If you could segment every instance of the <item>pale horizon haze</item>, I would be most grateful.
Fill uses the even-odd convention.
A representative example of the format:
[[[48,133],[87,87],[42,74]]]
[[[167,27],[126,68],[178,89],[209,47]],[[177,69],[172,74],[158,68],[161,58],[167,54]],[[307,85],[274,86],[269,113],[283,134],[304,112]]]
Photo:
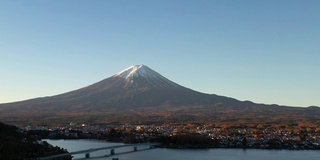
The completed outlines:
[[[320,106],[320,0],[270,0],[266,1],[248,0],[239,1],[235,0],[82,0],[0,0],[0,103],[6,103],[60,94],[87,86],[112,76],[130,66],[140,64],[144,64],[174,82],[191,89],[205,93],[221,95],[238,99],[243,101],[248,100],[258,103],[305,107],[310,106]]]

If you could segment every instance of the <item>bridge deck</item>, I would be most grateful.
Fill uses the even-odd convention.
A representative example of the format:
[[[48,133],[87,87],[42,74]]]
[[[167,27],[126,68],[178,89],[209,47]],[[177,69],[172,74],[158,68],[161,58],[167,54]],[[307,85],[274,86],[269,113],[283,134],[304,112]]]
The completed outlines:
[[[135,152],[146,151],[147,150],[156,149],[154,148],[148,148],[144,149],[140,149],[136,151],[128,151],[124,152],[116,153],[112,155],[111,154],[99,156],[91,157],[90,158],[98,158],[109,157],[118,155],[127,154]],[[73,159],[76,160],[84,160],[89,158],[77,158],[78,159]]]
[[[89,153],[101,150],[113,149],[126,147],[137,146],[147,145],[152,146],[159,145],[157,144],[152,144],[146,143],[148,144],[136,144],[122,145],[112,146],[96,148],[93,148],[85,150],[78,151],[67,153],[55,155],[45,157],[37,158],[40,160],[52,160],[57,159],[62,157],[71,156],[69,155],[84,154]],[[136,151],[129,151],[127,152],[123,152],[123,154],[129,153],[136,152]],[[138,150],[137,151],[141,151],[150,149],[149,147],[148,149],[144,149]],[[117,153],[117,155],[120,154],[122,153]],[[110,156],[112,155],[108,155],[106,156]]]

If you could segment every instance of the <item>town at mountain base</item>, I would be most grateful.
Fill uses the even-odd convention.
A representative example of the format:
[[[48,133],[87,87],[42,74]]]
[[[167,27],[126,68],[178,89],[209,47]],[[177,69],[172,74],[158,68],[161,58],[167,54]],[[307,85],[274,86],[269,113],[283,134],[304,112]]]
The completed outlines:
[[[80,89],[54,96],[39,98],[12,103],[0,104],[0,121],[11,124],[51,124],[75,122],[82,123],[126,124],[125,123],[139,124],[164,123],[286,123],[290,124],[300,122],[308,122],[320,124],[320,108],[315,106],[311,107],[293,107],[273,105],[258,104],[248,101],[240,101],[233,98],[226,97],[213,94],[204,94],[182,86],[166,78],[155,71],[144,65],[134,65],[108,78],[96,83]],[[198,82],[201,83],[201,78]]]

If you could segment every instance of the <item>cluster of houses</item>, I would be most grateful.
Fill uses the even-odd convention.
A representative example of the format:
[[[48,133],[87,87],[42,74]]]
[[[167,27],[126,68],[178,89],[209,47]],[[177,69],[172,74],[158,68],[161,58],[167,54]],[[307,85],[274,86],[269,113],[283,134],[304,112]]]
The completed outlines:
[[[137,140],[133,142],[145,142],[162,137],[170,137],[180,135],[192,135],[203,136],[219,142],[219,147],[232,148],[251,148],[298,149],[320,149],[320,131],[315,128],[297,130],[280,127],[274,127],[270,126],[266,127],[217,127],[212,125],[194,124],[174,124],[152,125],[132,125],[128,124],[122,125],[92,125],[71,123],[67,125],[43,126],[34,126],[30,125],[24,128],[27,131],[38,130],[47,131],[47,138],[88,138],[107,139],[111,137],[117,137],[117,140],[123,140],[130,135],[130,137]]]

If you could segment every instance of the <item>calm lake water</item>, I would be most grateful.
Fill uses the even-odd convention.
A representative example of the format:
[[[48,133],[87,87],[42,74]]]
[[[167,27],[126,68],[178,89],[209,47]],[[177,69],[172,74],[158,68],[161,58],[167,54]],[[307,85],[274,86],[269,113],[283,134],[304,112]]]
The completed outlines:
[[[240,149],[173,149],[157,148],[139,152],[124,154],[115,155],[111,157],[103,157],[107,154],[110,154],[110,150],[106,150],[94,152],[90,153],[91,158],[89,159],[96,160],[110,160],[113,158],[119,158],[119,160],[258,160],[256,159],[263,160],[320,160],[320,150],[302,150],[298,151],[286,150],[269,150],[247,149],[246,150]],[[105,147],[108,146],[120,145],[123,143],[112,143],[103,141],[95,140],[44,140],[55,146],[58,146],[67,149],[69,152],[83,150],[93,148]],[[125,152],[128,151],[132,151],[134,147],[125,147],[127,148],[115,149],[115,153]],[[85,159],[85,154],[80,154],[78,155],[74,155],[74,159]],[[139,149],[147,148],[149,146],[142,146],[137,148]]]

